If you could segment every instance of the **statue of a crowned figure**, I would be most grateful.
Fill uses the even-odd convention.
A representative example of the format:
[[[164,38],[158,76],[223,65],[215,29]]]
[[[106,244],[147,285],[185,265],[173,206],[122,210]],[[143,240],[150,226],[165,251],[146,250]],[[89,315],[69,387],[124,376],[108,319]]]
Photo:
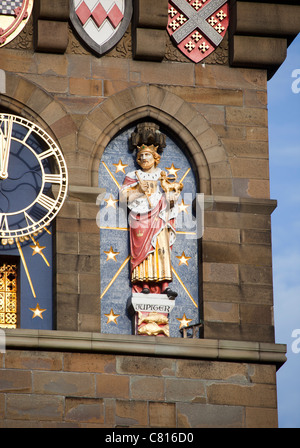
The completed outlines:
[[[158,126],[152,123],[144,123],[137,126],[137,133],[132,133],[131,144],[136,153],[136,162],[140,168],[127,174],[120,191],[120,201],[127,201],[127,205],[130,211],[129,216],[131,260],[131,277],[132,289],[133,293],[152,294],[166,294],[169,299],[175,299],[177,293],[171,286],[172,279],[171,250],[176,238],[175,221],[178,211],[177,201],[183,187],[180,183],[168,178],[167,174],[158,167],[161,158],[160,154],[165,146],[165,136],[158,131]]]

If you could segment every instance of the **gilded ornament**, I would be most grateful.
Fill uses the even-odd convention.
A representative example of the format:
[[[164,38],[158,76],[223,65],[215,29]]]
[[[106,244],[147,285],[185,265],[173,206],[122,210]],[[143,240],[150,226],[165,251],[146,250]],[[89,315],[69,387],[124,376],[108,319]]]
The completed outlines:
[[[176,318],[180,323],[180,329],[184,327],[187,327],[192,320],[193,319],[188,319],[184,313],[183,316],[180,320],[180,318]]]
[[[113,309],[111,309],[109,314],[104,314],[108,319],[107,318],[107,323],[112,323],[110,322],[117,324],[117,318],[121,315],[115,314],[114,313]]]
[[[43,313],[48,310],[44,309],[42,309],[39,307],[39,303],[37,303],[36,308],[29,308],[33,313],[32,319],[36,318],[34,317],[38,317],[42,319],[43,319]]]
[[[111,260],[115,261],[116,263],[116,256],[121,252],[114,252],[113,248],[111,247],[113,246],[111,246],[109,251],[104,251],[104,252],[107,256],[106,261]]]
[[[187,257],[185,254],[185,252],[182,252],[181,256],[177,256],[175,257],[179,259],[179,266],[183,264],[187,266],[188,266],[188,260],[192,258],[191,257]]]

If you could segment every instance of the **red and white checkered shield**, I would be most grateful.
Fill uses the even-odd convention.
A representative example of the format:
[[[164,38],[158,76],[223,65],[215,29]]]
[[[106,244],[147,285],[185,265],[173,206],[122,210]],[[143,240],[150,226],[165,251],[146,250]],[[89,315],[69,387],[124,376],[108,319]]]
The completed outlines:
[[[227,0],[169,0],[168,9],[168,23],[167,30],[173,41],[182,53],[194,62],[198,63],[214,51],[223,39],[229,24],[229,9]]]
[[[29,18],[33,8],[33,0],[0,0],[0,47],[4,46],[15,38],[22,30],[26,24]]]
[[[132,0],[72,0],[70,14],[71,21],[78,34],[91,49],[99,55],[103,54],[110,50],[121,39],[128,27],[132,14]]]

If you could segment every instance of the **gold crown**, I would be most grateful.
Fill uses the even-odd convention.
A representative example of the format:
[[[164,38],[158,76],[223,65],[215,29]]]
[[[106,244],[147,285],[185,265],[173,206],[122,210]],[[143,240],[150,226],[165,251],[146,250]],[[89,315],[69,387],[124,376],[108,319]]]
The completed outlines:
[[[157,155],[157,152],[158,146],[154,146],[153,144],[148,146],[149,145],[142,144],[141,146],[137,146],[138,149],[137,154],[139,154],[144,151],[148,151],[152,153],[156,153]]]

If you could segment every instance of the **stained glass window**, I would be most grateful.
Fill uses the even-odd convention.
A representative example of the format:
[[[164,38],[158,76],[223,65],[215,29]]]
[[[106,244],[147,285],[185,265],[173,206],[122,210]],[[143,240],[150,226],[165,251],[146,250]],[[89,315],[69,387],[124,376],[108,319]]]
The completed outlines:
[[[18,323],[17,320],[17,308],[18,304],[17,297],[18,271],[18,267],[17,263],[11,262],[9,260],[0,262],[0,328],[16,328]]]

